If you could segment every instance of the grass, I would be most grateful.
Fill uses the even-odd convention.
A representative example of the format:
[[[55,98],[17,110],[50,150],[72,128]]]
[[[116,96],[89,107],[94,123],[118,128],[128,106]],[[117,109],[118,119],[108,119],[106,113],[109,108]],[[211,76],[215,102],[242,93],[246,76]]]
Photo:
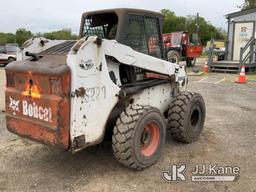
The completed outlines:
[[[250,74],[246,75],[246,79],[250,81],[256,81],[256,73],[252,73],[254,74]]]

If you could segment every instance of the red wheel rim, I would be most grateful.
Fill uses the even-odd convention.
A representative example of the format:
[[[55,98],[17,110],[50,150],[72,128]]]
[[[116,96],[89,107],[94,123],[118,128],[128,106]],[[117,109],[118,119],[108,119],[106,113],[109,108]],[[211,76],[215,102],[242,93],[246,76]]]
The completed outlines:
[[[140,147],[141,153],[145,156],[150,156],[155,153],[156,150],[159,144],[160,138],[160,129],[157,123],[153,122],[149,122],[145,127],[141,135]]]

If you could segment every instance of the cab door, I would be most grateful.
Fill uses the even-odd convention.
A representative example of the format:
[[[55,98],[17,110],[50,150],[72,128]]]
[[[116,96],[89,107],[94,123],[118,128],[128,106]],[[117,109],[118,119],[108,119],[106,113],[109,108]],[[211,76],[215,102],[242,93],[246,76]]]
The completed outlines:
[[[188,40],[188,45],[186,51],[186,57],[191,58],[199,57],[201,54],[203,50],[203,47],[199,38],[198,34],[194,33],[193,34],[189,34],[188,37],[189,37]]]

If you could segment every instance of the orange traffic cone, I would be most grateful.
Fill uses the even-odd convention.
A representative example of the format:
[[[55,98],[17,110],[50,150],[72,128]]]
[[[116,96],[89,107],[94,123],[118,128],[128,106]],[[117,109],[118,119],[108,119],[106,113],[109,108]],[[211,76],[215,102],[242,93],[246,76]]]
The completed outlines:
[[[246,83],[245,67],[245,66],[243,63],[241,70],[238,81],[235,82],[237,83],[241,83],[242,84]]]
[[[205,64],[203,68],[203,72],[206,73],[208,73],[208,59],[206,59]]]

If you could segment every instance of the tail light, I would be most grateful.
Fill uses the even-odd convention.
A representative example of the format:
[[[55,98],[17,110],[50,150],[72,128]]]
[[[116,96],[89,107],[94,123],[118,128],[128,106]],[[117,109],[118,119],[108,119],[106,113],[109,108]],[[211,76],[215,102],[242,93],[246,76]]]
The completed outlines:
[[[40,96],[40,92],[38,86],[35,84],[34,83],[32,79],[31,79],[27,81],[26,82],[25,87],[25,91],[22,92],[22,95],[25,96],[31,96],[33,98],[40,98],[41,94]]]

